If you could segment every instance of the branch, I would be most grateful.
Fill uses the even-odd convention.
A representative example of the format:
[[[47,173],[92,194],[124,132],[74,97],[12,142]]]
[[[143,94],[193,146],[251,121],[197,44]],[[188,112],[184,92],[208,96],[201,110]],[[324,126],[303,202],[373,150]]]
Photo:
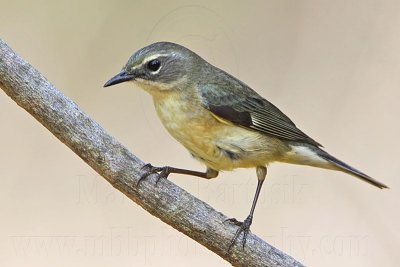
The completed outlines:
[[[110,135],[97,123],[81,110],[78,106],[59,91],[42,75],[32,66],[11,50],[4,41],[0,39],[0,86],[15,102],[29,113],[113,186],[150,213],[214,252],[235,266],[304,266],[291,257],[280,251],[253,234],[249,233],[245,249],[237,245],[227,254],[228,246],[236,230],[236,226],[224,222],[227,217],[193,196],[170,181],[163,179],[155,186],[156,175],[151,176],[137,187],[136,184],[141,174],[141,168],[144,163]]]

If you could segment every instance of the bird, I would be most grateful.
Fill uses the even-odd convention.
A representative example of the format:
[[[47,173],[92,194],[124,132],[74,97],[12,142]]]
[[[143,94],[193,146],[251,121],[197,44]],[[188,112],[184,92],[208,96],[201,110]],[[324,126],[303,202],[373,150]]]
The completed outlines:
[[[170,173],[186,174],[207,179],[216,178],[221,171],[229,171],[239,168],[255,168],[258,183],[249,214],[242,223],[233,218],[226,220],[238,227],[229,245],[228,252],[232,249],[240,235],[243,233],[242,242],[243,249],[253,220],[254,212],[261,189],[267,175],[267,168],[271,162],[279,162],[310,166],[339,171],[349,174],[379,188],[388,188],[387,186],[329,154],[323,149],[321,144],[300,130],[290,118],[274,105],[244,83],[221,69],[211,64],[194,52],[184,46],[170,42],[157,42],[142,48],[133,54],[119,73],[105,83],[105,87],[129,81],[148,92],[152,97],[157,114],[167,131],[190,152],[192,156],[206,166],[206,172],[201,172],[168,166],[156,167],[149,164],[143,165],[147,172],[139,181],[153,173],[158,173],[160,177],[167,178]]]

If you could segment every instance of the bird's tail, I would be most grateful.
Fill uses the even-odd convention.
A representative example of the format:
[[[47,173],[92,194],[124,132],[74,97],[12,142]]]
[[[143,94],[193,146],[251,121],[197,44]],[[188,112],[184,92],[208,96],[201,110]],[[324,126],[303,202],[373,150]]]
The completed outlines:
[[[332,156],[328,153],[321,149],[318,149],[317,154],[324,159],[335,166],[338,170],[345,172],[354,176],[372,185],[373,185],[382,189],[385,188],[389,188],[386,185],[376,180],[356,169],[343,162],[336,158]]]

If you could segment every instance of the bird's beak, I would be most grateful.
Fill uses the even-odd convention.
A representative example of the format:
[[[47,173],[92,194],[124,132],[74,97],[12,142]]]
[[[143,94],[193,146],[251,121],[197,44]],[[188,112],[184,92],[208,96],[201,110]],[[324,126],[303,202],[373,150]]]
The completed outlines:
[[[122,70],[120,73],[113,77],[108,81],[104,84],[104,87],[106,87],[121,83],[127,81],[133,80],[136,77],[132,74],[127,73],[125,70]]]

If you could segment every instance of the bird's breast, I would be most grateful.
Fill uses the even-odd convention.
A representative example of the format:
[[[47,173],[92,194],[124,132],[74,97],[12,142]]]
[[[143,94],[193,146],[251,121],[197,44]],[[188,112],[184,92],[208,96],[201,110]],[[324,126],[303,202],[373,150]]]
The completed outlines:
[[[215,170],[230,170],[236,168],[245,168],[265,165],[281,156],[285,149],[282,145],[280,141],[275,138],[271,138],[260,133],[237,126],[219,120],[209,111],[202,106],[200,100],[193,98],[184,98],[178,94],[172,93],[161,98],[157,98],[153,97],[155,107],[158,115],[161,121],[170,134],[186,148],[196,158]]]
[[[213,147],[212,143],[210,141],[210,129],[214,129],[216,125],[215,121],[209,113],[200,104],[199,100],[192,98],[185,98],[179,94],[171,93],[171,94],[160,99],[154,98],[154,104],[159,117],[164,126],[172,136],[192,152],[195,151],[202,151],[206,153],[212,153]]]

